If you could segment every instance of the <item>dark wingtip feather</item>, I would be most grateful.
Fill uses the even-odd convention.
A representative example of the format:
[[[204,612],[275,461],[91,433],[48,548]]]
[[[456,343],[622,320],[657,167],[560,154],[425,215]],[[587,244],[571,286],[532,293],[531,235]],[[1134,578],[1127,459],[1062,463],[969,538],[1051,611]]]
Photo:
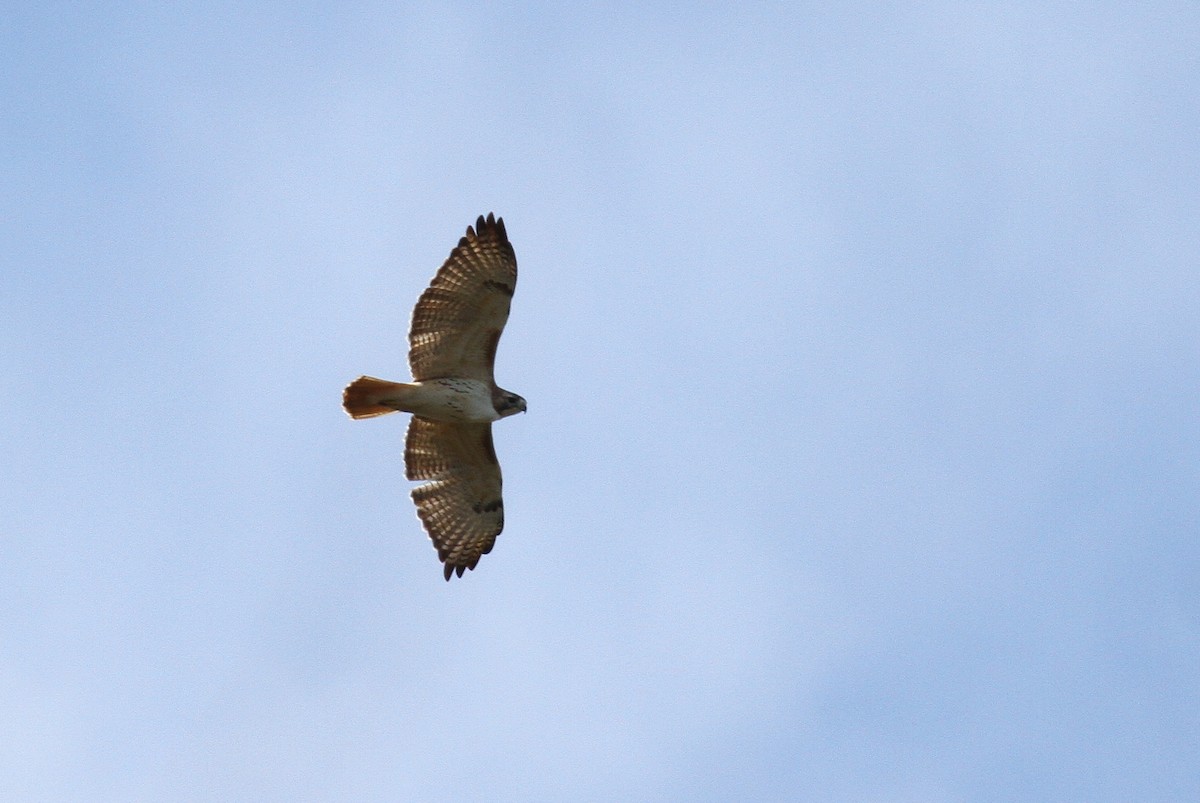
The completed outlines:
[[[502,216],[501,218],[496,217],[493,212],[489,212],[486,218],[482,215],[478,216],[477,220],[473,229],[469,225],[467,233],[467,239],[475,239],[478,237],[482,237],[486,229],[494,230],[499,241],[503,242],[507,242],[507,236]]]
[[[446,581],[450,580],[452,576],[462,577],[465,571],[474,569],[478,562],[478,557],[472,564],[453,564],[448,562],[444,564],[444,576]]]

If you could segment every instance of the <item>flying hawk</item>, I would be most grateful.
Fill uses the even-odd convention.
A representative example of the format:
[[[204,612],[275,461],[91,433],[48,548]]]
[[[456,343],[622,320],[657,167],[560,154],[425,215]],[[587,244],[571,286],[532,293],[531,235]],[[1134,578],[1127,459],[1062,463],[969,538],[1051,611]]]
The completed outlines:
[[[492,442],[491,422],[526,410],[526,399],[496,386],[493,371],[497,345],[509,314],[517,276],[516,259],[502,220],[491,215],[481,217],[466,232],[419,299],[413,311],[409,335],[409,362],[414,381],[400,384],[362,375],[343,390],[343,407],[354,420],[400,411],[413,413],[407,432],[405,455],[407,478],[426,482],[411,491],[420,518],[444,565],[444,579],[476,567],[481,555],[489,553],[504,524],[501,473]]]

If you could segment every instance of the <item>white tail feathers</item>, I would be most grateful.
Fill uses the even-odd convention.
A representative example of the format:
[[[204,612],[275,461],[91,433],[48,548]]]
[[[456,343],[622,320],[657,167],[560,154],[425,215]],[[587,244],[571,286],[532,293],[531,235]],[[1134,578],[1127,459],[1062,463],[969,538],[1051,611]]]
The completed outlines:
[[[343,395],[343,405],[346,412],[354,419],[368,418],[395,412],[399,409],[394,402],[411,386],[401,383],[390,382],[367,376],[361,376],[345,388]],[[393,402],[392,404],[381,404],[384,399]]]

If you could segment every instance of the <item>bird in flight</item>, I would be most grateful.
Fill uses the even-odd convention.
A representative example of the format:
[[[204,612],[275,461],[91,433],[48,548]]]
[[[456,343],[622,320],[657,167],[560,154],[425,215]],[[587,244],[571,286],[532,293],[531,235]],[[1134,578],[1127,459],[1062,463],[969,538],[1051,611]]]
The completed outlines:
[[[469,227],[422,295],[413,310],[409,335],[409,363],[414,382],[398,383],[363,375],[344,388],[343,408],[354,419],[375,417],[398,411],[412,413],[405,448],[406,473],[409,480],[425,482],[411,491],[419,516],[444,566],[445,580],[475,568],[481,556],[490,552],[504,525],[501,472],[493,445],[491,422],[526,410],[526,399],[495,385],[494,363],[498,342],[508,317],[517,277],[516,259],[502,219],[490,214]]]

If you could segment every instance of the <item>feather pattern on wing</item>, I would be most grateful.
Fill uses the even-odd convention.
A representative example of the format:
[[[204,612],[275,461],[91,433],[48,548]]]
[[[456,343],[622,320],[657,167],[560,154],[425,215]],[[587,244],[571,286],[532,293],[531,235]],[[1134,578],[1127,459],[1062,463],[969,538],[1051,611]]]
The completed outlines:
[[[409,360],[414,379],[419,381],[450,376],[493,381],[493,367],[497,344],[508,317],[517,277],[516,255],[507,237],[503,221],[490,213],[486,219],[480,215],[474,228],[469,227],[420,298],[413,311],[409,336]]]
[[[437,422],[414,415],[408,429],[405,453],[407,476],[410,480],[428,480],[411,492],[418,514],[444,565],[444,575],[448,581],[454,572],[461,577],[465,570],[474,569],[481,555],[490,552],[504,524],[501,471],[494,450],[490,424],[454,424]]]

